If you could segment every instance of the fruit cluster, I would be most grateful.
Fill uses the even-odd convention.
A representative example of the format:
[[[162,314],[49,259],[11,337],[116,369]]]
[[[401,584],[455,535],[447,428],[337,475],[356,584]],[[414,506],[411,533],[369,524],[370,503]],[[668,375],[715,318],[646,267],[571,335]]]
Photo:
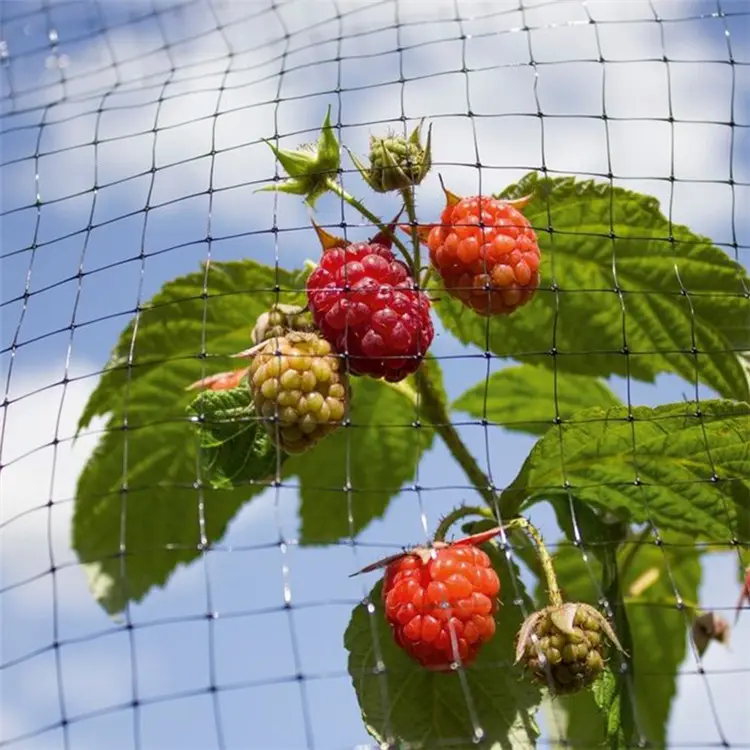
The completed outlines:
[[[253,360],[244,370],[207,377],[193,386],[218,389],[240,387],[247,377],[257,419],[261,420],[275,446],[288,454],[309,450],[346,419],[349,405],[349,377],[371,377],[396,383],[418,371],[433,342],[435,331],[431,316],[432,299],[425,290],[433,271],[443,281],[443,290],[479,315],[506,315],[530,301],[539,284],[540,253],[535,234],[521,210],[530,197],[512,201],[483,196],[461,198],[445,190],[447,203],[439,224],[417,224],[412,190],[424,180],[432,167],[431,128],[423,146],[420,125],[407,138],[391,134],[370,139],[369,165],[350,155],[366,184],[378,193],[399,192],[412,222],[401,227],[413,240],[411,253],[395,235],[396,223],[385,226],[367,242],[351,242],[332,236],[313,223],[324,250],[306,282],[306,305],[298,306],[277,304],[258,318],[252,332],[254,347],[240,354]],[[302,195],[311,207],[326,191],[337,194],[370,219],[374,216],[344,191],[335,179],[340,168],[339,146],[330,125],[330,109],[316,145],[289,151],[270,146],[289,178],[262,189]],[[426,272],[419,263],[421,245],[427,244],[431,263]],[[305,340],[290,341],[290,333],[309,335]]]
[[[411,223],[398,226],[412,240],[410,252],[395,233],[398,217],[367,242],[349,242],[329,234],[313,222],[323,250],[306,283],[304,306],[278,305],[260,315],[252,330],[253,347],[239,354],[252,360],[245,369],[211,376],[193,385],[216,390],[240,387],[249,388],[254,413],[277,448],[290,455],[307,451],[347,420],[351,399],[350,378],[369,377],[396,383],[418,372],[435,336],[430,310],[434,300],[424,291],[434,273],[442,282],[442,289],[474,313],[484,316],[508,315],[529,302],[539,286],[541,255],[535,232],[522,211],[532,196],[510,201],[482,195],[462,198],[444,189],[447,203],[437,224],[418,224],[412,190],[424,180],[432,165],[430,131],[423,147],[418,126],[408,139],[393,135],[372,139],[368,166],[352,155],[353,162],[367,184],[376,192],[399,192]],[[487,553],[479,547],[500,531],[498,527],[449,544],[441,540],[444,530],[429,547],[418,547],[365,568],[386,567],[381,594],[385,617],[396,644],[422,667],[440,672],[471,664],[495,633],[501,583]],[[603,634],[620,647],[610,625],[594,608],[584,604],[563,604],[555,583],[550,588],[552,605],[529,617],[518,634],[516,658],[555,693],[573,692],[590,684],[603,669],[605,658]],[[265,188],[304,196],[311,208],[324,193],[333,191],[370,220],[374,216],[335,181],[340,167],[339,148],[327,115],[317,146],[288,152],[271,146],[289,179]],[[422,269],[419,255],[424,244],[429,249],[430,267]],[[550,562],[545,568],[549,581],[555,582]],[[547,554],[537,536],[540,558]]]

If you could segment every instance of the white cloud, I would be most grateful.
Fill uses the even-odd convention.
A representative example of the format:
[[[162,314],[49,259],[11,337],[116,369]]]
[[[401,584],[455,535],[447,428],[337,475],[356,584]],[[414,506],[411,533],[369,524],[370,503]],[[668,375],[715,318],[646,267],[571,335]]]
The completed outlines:
[[[69,374],[71,381],[66,385],[61,384],[64,368],[63,363],[38,370],[17,370],[11,382],[10,403],[2,416],[4,436],[0,477],[0,521],[4,526],[0,533],[0,570],[5,587],[48,572],[52,563],[59,567],[74,563],[76,558],[70,547],[70,524],[77,478],[96,443],[98,431],[103,427],[104,420],[98,417],[74,444],[72,440],[81,411],[96,381],[92,378],[75,379],[78,374],[92,372],[95,368],[80,361]],[[79,576],[60,576],[60,600],[70,605],[90,601],[82,571]],[[42,605],[50,598],[42,589],[31,586],[17,589],[18,599],[29,606]]]
[[[599,56],[596,28],[587,24],[582,3],[546,2],[522,15],[515,1],[458,2],[464,23],[444,23],[456,13],[454,0],[301,2],[284,4],[275,14],[249,20],[260,6],[241,2],[213,3],[223,27],[220,32],[207,4],[184,7],[180,21],[165,17],[168,37],[153,22],[138,29],[125,26],[69,53],[67,96],[59,87],[47,90],[45,102],[58,102],[47,111],[42,150],[67,149],[38,163],[44,201],[92,188],[96,166],[98,185],[125,180],[121,185],[101,189],[94,222],[144,207],[153,158],[156,167],[150,205],[207,190],[212,176],[215,195],[213,234],[270,228],[275,197],[251,191],[274,173],[274,159],[260,138],[283,132],[285,147],[312,139],[328,102],[344,124],[343,141],[360,153],[366,152],[368,134],[402,126],[401,84],[378,86],[405,74],[403,109],[411,124],[421,116],[434,117],[434,157],[450,188],[469,194],[478,189],[477,157],[482,164],[482,189],[492,192],[542,164],[559,171],[608,172],[608,153],[615,176],[658,179],[620,180],[621,185],[657,195],[665,206],[670,196],[672,126],[652,120],[602,121],[602,96],[610,117],[641,118],[667,117],[670,96],[676,119],[727,120],[731,81],[724,65],[672,64],[668,80],[664,64],[638,61],[663,55],[658,26],[649,20],[649,3],[632,0],[588,4],[594,17],[611,20],[640,19],[646,23],[598,25],[599,40],[608,63],[567,61]],[[41,390],[60,380],[61,365],[15,379],[12,397],[33,394],[7,408],[0,488],[0,523],[14,519],[0,533],[3,586],[49,570],[49,541],[57,564],[75,561],[69,538],[75,481],[97,439],[93,436],[67,441],[94,382],[85,380]],[[722,179],[728,177],[728,129],[717,126],[676,124],[673,167],[677,178]],[[724,186],[676,184],[673,219],[725,241],[730,207]],[[705,679],[683,678],[673,717],[673,741],[691,738],[696,716],[706,716]],[[737,675],[709,677],[731,740],[741,742],[744,716],[736,707]],[[727,53],[700,35],[668,35],[670,58],[719,59]],[[729,653],[714,645],[705,661],[708,671],[747,663],[747,612]],[[94,609],[82,570],[57,592],[65,606]],[[275,220],[283,228],[307,224],[298,200],[281,198]],[[270,518],[272,493],[246,507],[233,529],[244,535],[259,512]],[[50,602],[50,592],[27,587],[15,598],[28,616]],[[166,600],[184,587],[199,587],[203,572],[196,565],[180,572],[162,596]],[[422,208],[435,212],[442,197],[435,179],[422,190]],[[714,607],[733,603],[735,590],[728,582],[715,589]],[[538,68],[529,67],[528,40],[520,26],[542,27],[531,32],[531,46]],[[19,185],[34,186],[28,164],[18,167]],[[191,206],[178,202],[169,209],[176,222]],[[736,101],[741,103],[748,79],[739,77]],[[333,93],[340,79],[342,88],[370,85],[379,87]],[[18,190],[18,206],[28,202],[28,193]],[[71,687],[82,695],[90,686],[82,682]],[[63,390],[65,394],[59,427],[55,430]],[[18,102],[32,105],[37,94]],[[281,21],[291,35],[287,46]],[[537,108],[551,117],[537,118]]]
[[[101,104],[96,161],[99,185],[123,179],[144,203],[144,180],[128,179],[157,165],[150,202],[152,206],[216,187],[213,235],[272,227],[274,195],[251,192],[274,175],[272,152],[260,140],[281,132],[286,147],[312,139],[328,102],[345,126],[341,132],[344,142],[365,153],[369,133],[385,130],[384,120],[401,130],[402,107],[411,124],[424,115],[435,119],[434,155],[440,171],[456,192],[469,193],[478,190],[477,157],[482,164],[482,190],[497,191],[530,169],[607,174],[610,167],[619,184],[658,196],[666,208],[674,190],[673,218],[728,241],[730,204],[723,184],[680,185],[679,178],[720,180],[728,177],[729,130],[725,127],[654,121],[669,116],[669,102],[677,120],[727,120],[732,84],[724,65],[649,62],[666,52],[655,23],[643,19],[648,4],[629,2],[592,3],[589,11],[603,23],[591,25],[581,2],[527,3],[523,14],[514,2],[460,2],[461,22],[456,22],[454,0],[382,2],[344,0],[340,2],[290,3],[263,14],[258,4],[190,5],[156,23],[134,29],[122,26],[71,55],[68,98],[50,109],[43,141],[47,150],[89,144],[40,161],[45,200],[92,186],[96,111]],[[726,59],[728,52],[697,32],[673,32],[667,23],[666,50],[671,60]],[[275,222],[282,227],[306,226],[307,218],[298,201],[281,198]],[[434,179],[422,189],[422,205],[434,213],[440,205],[440,189]],[[378,85],[398,78],[402,66],[406,84]],[[101,190],[102,204],[108,191],[121,194],[123,185]],[[647,119],[601,120],[604,109],[610,117]],[[529,35],[519,30],[525,23],[533,29]],[[81,71],[104,69],[81,78]],[[340,82],[344,92],[331,94]],[[677,187],[668,179],[674,169]],[[539,67],[530,66],[530,51]],[[184,208],[177,201],[169,212]],[[597,62],[600,51],[609,62]],[[67,181],[52,177],[65,172]]]

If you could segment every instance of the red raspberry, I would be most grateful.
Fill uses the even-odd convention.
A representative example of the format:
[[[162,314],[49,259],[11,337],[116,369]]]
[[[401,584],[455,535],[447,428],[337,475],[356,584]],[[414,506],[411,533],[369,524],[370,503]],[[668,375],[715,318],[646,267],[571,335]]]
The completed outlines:
[[[324,252],[319,266],[307,281],[307,296],[313,319],[323,335],[339,353],[348,355],[349,371],[356,375],[368,375],[396,382],[417,370],[433,339],[434,330],[430,315],[430,302],[428,296],[417,290],[405,264],[395,258],[393,252],[386,246],[377,242],[351,244],[344,247],[335,247]]]
[[[474,196],[449,203],[443,211],[440,224],[432,227],[427,238],[432,263],[442,278],[447,292],[481,315],[490,316],[508,314],[530,301],[539,284],[540,253],[536,236],[528,220],[512,205],[505,201],[484,196]]]
[[[427,669],[446,670],[455,662],[470,664],[476,657],[482,645],[493,637],[495,630],[494,614],[498,608],[497,596],[500,590],[500,582],[487,554],[473,545],[455,544],[430,549],[419,549],[399,557],[387,566],[383,588],[386,616],[397,644]]]

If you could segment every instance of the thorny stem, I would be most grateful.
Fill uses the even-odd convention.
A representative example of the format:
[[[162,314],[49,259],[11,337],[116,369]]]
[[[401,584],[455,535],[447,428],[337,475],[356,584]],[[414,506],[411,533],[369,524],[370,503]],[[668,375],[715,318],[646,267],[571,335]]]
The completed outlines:
[[[425,360],[415,374],[416,387],[421,399],[421,407],[423,412],[445,443],[454,458],[462,468],[476,489],[490,508],[494,510],[497,506],[497,496],[489,480],[466,447],[451,422],[445,407],[426,371],[429,362]]]
[[[515,528],[523,530],[532,540],[537,548],[538,556],[543,570],[547,585],[549,598],[551,605],[555,607],[562,606],[563,600],[554,569],[552,559],[543,541],[541,534],[535,526],[529,522],[526,518],[518,517],[509,522],[506,526],[506,530],[510,530]]]
[[[337,182],[333,179],[329,178],[326,183],[328,189],[341,198],[364,217],[370,221],[373,225],[378,227],[379,231],[391,236],[394,244],[402,254],[410,268],[414,268],[414,262],[407,248],[395,234],[395,232],[391,233],[389,229],[376,215],[371,212],[357,199],[351,195]]]
[[[440,522],[434,536],[435,541],[443,541],[450,527],[459,520],[468,516],[477,516],[497,522],[495,515],[489,508],[477,506],[460,506],[452,511],[443,518]]]
[[[408,187],[400,191],[411,227],[411,234],[413,250],[413,265],[412,269],[414,278],[419,282],[419,276],[421,265],[420,259],[421,243],[419,236],[413,192]]]

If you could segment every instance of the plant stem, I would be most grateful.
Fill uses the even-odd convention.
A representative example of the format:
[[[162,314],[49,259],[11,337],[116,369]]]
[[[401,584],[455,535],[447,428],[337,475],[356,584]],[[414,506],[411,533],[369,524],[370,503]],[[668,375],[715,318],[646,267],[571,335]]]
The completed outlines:
[[[647,525],[636,538],[627,540],[626,539],[625,544],[630,544],[631,547],[620,564],[620,575],[624,580],[636,556],[640,551],[643,546],[649,544],[649,538],[653,532],[651,528]]]
[[[442,519],[437,529],[434,537],[435,541],[443,541],[450,527],[459,520],[468,516],[474,515],[497,522],[495,515],[489,508],[477,506],[460,506],[452,511]]]
[[[498,496],[489,479],[481,469],[459,436],[452,424],[448,413],[439,394],[435,389],[426,371],[428,364],[426,360],[414,376],[424,413],[443,440],[454,458],[458,462],[473,485],[493,512],[498,508]],[[416,228],[416,221],[413,196],[406,190],[402,193],[412,227],[412,239],[414,243],[415,260],[397,237],[393,236],[393,242],[399,248],[410,267],[419,273],[419,237]],[[327,183],[328,188],[375,225],[382,232],[387,232],[388,228],[358,200],[345,191],[335,180],[329,179]]]
[[[344,190],[342,186],[332,178],[329,178],[326,183],[329,190],[341,198],[364,217],[370,221],[374,226],[378,227],[379,231],[391,236],[394,244],[402,254],[410,268],[414,268],[414,263],[411,255],[406,247],[394,233],[391,233],[389,227],[382,222],[376,215],[371,212],[357,199]]]
[[[421,407],[423,412],[445,443],[454,458],[462,468],[473,485],[492,511],[498,507],[498,498],[488,477],[484,474],[474,458],[468,450],[452,424],[446,409],[426,371],[429,363],[426,359],[415,374],[416,387],[421,399]]]
[[[532,540],[536,546],[539,559],[543,570],[547,585],[549,598],[551,605],[557,607],[562,605],[563,601],[557,580],[552,559],[543,541],[541,534],[536,527],[525,518],[520,517],[512,520],[506,526],[506,530],[517,528],[523,530]]]
[[[421,242],[419,236],[415,207],[414,197],[412,189],[404,188],[401,193],[411,228],[411,232],[413,251],[413,277],[418,280],[421,266]]]

